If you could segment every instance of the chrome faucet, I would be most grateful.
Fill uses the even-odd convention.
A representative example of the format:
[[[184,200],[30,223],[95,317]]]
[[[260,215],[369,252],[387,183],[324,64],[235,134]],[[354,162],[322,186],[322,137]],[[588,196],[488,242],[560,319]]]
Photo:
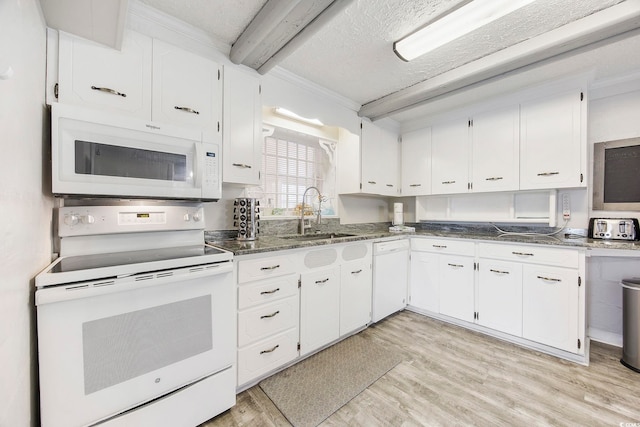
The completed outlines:
[[[311,187],[306,188],[304,192],[302,197],[301,210],[301,215],[298,228],[300,235],[304,235],[306,229],[311,228],[311,225],[305,225],[304,212],[305,199],[307,192],[311,189],[315,189],[318,195],[319,204],[317,214],[317,219],[316,223],[319,224],[321,223],[321,210],[322,196],[318,188],[314,186],[309,186]]]

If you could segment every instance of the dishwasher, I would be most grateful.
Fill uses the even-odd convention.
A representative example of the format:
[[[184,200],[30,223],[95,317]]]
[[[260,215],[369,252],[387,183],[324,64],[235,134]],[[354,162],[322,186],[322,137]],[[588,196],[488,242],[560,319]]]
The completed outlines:
[[[374,252],[373,271],[373,300],[372,321],[377,322],[390,315],[405,308],[407,304],[408,283],[409,247],[409,241],[406,239],[374,243],[373,248]]]

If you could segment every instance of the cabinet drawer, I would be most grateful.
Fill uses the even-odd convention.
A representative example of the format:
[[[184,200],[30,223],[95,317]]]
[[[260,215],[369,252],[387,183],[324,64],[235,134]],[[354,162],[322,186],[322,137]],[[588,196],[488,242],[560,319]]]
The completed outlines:
[[[528,246],[480,243],[478,249],[480,257],[501,259],[526,263],[551,265],[572,268],[579,268],[579,263],[580,255],[578,250],[566,249],[548,247]]]
[[[472,256],[475,254],[475,242],[456,240],[422,238],[411,238],[411,249],[415,251],[424,251],[451,254],[456,254]]]
[[[298,328],[292,328],[292,329],[245,348],[238,351],[238,385],[244,384],[258,377],[263,374],[279,367],[294,359],[298,356]]]
[[[297,296],[293,296],[288,298],[247,310],[239,312],[238,317],[238,346],[241,347],[287,329],[297,326],[298,320],[298,310],[299,304]]]
[[[238,262],[238,282],[242,283],[265,278],[281,276],[295,272],[294,269],[293,257],[281,256],[273,256],[269,257],[249,260],[243,260]]]
[[[293,274],[239,286],[238,293],[238,309],[241,310],[261,304],[266,303],[287,297],[297,295],[298,283],[296,274]]]

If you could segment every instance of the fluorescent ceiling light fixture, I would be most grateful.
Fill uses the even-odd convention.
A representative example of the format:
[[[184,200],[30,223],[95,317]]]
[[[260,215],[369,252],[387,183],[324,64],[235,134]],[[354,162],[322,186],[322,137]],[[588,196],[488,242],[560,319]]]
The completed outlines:
[[[395,53],[403,60],[408,62],[477,29],[506,15],[534,1],[535,0],[472,0],[442,17],[437,19],[419,30],[394,43],[393,48]]]
[[[313,119],[308,118],[300,116],[295,113],[288,110],[280,107],[275,107],[275,113],[288,118],[316,126],[324,126],[324,124],[318,119],[313,118]]]

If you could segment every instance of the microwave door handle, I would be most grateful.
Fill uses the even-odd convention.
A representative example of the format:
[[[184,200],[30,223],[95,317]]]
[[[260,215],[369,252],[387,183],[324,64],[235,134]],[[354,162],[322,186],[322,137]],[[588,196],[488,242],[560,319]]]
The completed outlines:
[[[194,188],[202,188],[202,183],[204,167],[204,149],[203,144],[199,143],[195,143],[195,153],[196,159],[194,163]]]

